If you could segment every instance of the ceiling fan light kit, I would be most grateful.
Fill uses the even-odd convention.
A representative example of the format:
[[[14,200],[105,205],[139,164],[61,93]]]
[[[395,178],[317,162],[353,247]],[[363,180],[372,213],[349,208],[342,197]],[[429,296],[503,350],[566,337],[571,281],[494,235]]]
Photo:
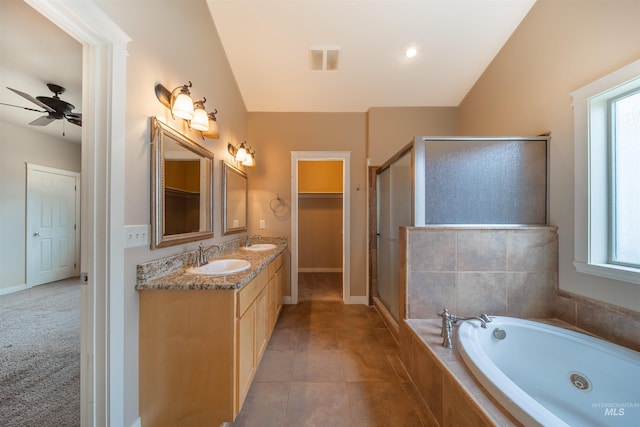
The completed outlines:
[[[206,113],[205,107],[206,97],[199,101],[194,102],[191,97],[190,89],[192,86],[191,80],[187,84],[179,86],[170,91],[163,85],[159,83],[155,85],[155,93],[157,98],[164,106],[170,110],[173,118],[180,118],[187,121],[192,129],[200,131],[203,137],[214,139],[219,139],[218,127],[216,119],[217,109],[213,112]]]
[[[67,90],[63,87],[49,82],[47,86],[54,95],[53,97],[45,96],[38,96],[34,97],[22,91],[9,87],[6,88],[43,109],[42,110],[10,104],[0,103],[0,104],[42,113],[47,114],[34,120],[28,124],[38,126],[45,126],[56,120],[65,120],[77,126],[82,126],[82,114],[73,112],[76,106],[61,99],[60,96]]]

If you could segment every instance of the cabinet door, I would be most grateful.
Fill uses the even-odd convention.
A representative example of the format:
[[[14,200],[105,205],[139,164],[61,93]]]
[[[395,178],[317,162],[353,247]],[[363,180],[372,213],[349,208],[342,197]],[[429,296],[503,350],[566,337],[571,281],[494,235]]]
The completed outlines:
[[[239,412],[250,387],[256,368],[256,305],[252,304],[246,311],[237,321],[237,357],[238,361],[237,370],[237,405],[236,412]]]
[[[255,336],[256,342],[255,346],[256,352],[256,360],[255,365],[258,366],[268,342],[269,323],[268,314],[268,287],[265,286],[255,302]]]
[[[275,276],[276,286],[276,301],[275,310],[276,314],[275,319],[276,321],[283,305],[286,279],[285,271],[286,272],[285,264],[283,263],[280,268],[276,272]]]
[[[274,329],[277,318],[277,284],[275,274],[268,280],[268,322],[267,335],[270,336]]]

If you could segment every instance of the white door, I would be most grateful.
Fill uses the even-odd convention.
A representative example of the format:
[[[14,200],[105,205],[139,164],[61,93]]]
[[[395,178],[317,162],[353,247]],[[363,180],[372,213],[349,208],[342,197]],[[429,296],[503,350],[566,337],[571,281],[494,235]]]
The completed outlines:
[[[27,169],[27,232],[26,236],[27,258],[27,283],[29,287],[67,278],[78,275],[78,241],[79,231],[77,226],[78,212],[78,194],[79,173],[72,172],[28,164]]]

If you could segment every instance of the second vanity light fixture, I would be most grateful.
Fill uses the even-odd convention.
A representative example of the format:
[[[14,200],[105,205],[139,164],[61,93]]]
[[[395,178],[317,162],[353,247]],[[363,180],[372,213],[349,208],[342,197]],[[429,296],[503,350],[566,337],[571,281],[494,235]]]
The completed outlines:
[[[216,117],[217,109],[212,112],[207,113],[204,105],[207,98],[193,102],[190,91],[192,84],[190,80],[187,84],[177,87],[171,91],[161,84],[156,84],[155,89],[156,96],[161,103],[170,110],[173,118],[180,118],[189,122],[189,126],[193,129],[201,132],[203,137],[207,137],[213,139],[219,139],[219,133]]]
[[[236,161],[241,163],[243,166],[252,167],[256,166],[255,157],[255,151],[246,145],[246,141],[243,142],[235,146],[228,142],[228,152],[233,156]]]

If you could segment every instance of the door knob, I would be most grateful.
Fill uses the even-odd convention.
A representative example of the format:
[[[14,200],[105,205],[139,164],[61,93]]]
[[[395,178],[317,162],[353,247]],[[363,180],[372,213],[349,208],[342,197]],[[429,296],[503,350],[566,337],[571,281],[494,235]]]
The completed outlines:
[[[40,232],[36,232],[34,233],[33,234],[34,237],[39,237],[41,236]]]

